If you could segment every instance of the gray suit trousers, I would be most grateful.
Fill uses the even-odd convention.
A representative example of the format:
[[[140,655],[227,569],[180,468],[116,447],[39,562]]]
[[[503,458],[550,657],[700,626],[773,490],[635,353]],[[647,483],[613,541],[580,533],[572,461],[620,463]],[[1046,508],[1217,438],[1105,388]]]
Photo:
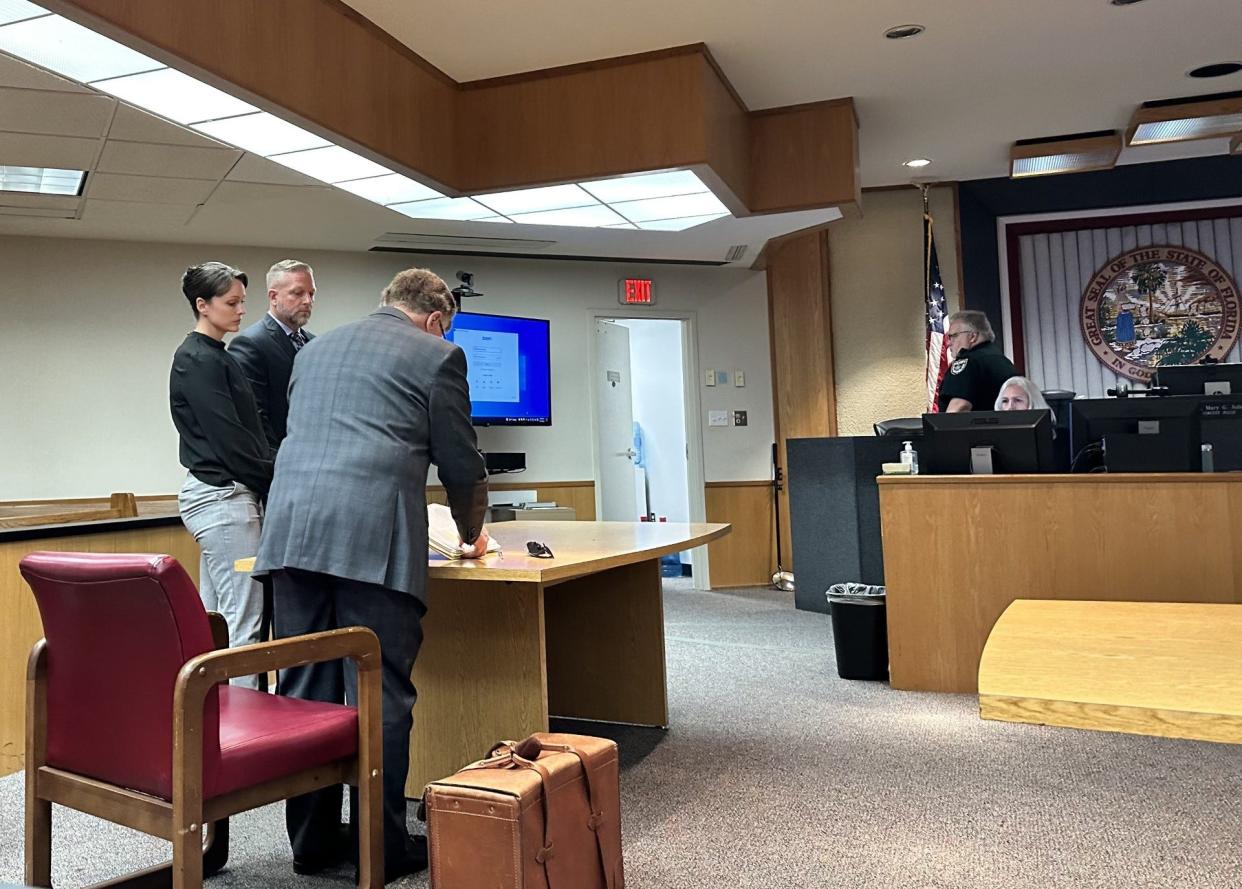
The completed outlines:
[[[407,832],[405,787],[409,764],[409,743],[416,692],[410,675],[423,638],[421,623],[426,607],[411,595],[368,583],[297,569],[272,571],[275,636],[279,638],[352,626],[365,626],[374,631],[380,640],[382,667],[383,780],[383,820],[386,867],[390,873],[396,864],[414,854]],[[309,860],[334,846],[340,831],[342,788],[327,788],[287,801],[286,820],[294,857]],[[335,661],[293,668],[279,673],[278,693],[296,698],[357,705],[357,674],[352,662]],[[351,792],[351,823],[358,824],[356,790]]]

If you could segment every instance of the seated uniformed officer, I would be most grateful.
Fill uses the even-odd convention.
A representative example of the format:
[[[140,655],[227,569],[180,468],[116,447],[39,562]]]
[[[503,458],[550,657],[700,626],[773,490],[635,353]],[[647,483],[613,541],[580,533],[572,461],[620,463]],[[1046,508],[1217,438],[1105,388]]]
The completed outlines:
[[[991,409],[995,402],[1005,381],[1018,375],[1016,368],[995,343],[993,330],[985,313],[971,309],[952,313],[947,320],[946,337],[952,362],[941,384],[938,401],[941,412],[955,412]]]

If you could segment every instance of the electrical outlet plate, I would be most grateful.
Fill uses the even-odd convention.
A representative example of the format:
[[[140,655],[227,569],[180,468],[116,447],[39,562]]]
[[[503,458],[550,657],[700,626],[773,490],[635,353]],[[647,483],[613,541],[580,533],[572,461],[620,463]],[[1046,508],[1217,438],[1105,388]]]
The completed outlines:
[[[716,384],[716,374],[715,370],[705,370],[705,385],[713,388]]]
[[[735,387],[745,387],[745,375],[743,370],[735,370],[733,383]]]
[[[747,411],[743,410],[735,410],[733,413],[733,426],[748,426],[747,417]]]

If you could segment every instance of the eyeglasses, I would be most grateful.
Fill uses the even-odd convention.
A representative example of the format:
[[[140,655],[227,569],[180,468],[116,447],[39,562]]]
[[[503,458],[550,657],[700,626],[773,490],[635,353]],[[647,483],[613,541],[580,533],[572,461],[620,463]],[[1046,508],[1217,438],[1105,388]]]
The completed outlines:
[[[974,333],[974,331],[966,330],[960,331],[947,333],[947,339],[952,340],[956,337],[960,336],[967,335]]]
[[[554,557],[551,549],[542,543],[534,541],[528,541],[526,545],[528,553],[531,557],[546,559],[550,559]]]

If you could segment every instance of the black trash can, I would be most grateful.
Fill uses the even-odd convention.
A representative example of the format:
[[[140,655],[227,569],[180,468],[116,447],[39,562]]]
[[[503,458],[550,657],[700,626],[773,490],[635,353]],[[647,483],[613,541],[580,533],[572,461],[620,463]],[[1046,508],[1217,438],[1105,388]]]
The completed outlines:
[[[843,679],[887,680],[889,676],[885,596],[829,596],[838,675]]]

